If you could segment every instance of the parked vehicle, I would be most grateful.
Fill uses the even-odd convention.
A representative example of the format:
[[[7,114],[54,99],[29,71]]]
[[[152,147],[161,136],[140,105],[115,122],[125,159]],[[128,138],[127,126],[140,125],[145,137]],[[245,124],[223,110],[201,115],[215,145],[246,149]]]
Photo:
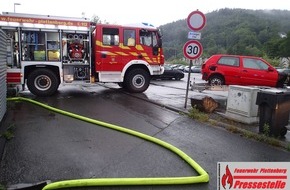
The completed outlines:
[[[280,73],[287,73],[285,74],[290,75],[290,69],[288,68],[277,68],[276,70]]]
[[[50,96],[56,92],[60,84],[69,85],[74,85],[91,84],[99,82],[110,83],[117,83],[129,92],[138,93],[144,92],[149,86],[151,77],[155,75],[159,75],[163,73],[164,56],[163,53],[161,35],[158,29],[147,24],[141,23],[138,25],[116,25],[93,23],[88,19],[84,18],[58,17],[47,15],[19,14],[4,12],[0,17],[0,28],[4,31],[7,36],[7,51],[0,53],[2,55],[7,58],[7,84],[27,86],[32,93],[38,96]]]
[[[173,69],[179,70],[183,72],[184,72],[185,66],[186,65],[181,65],[178,67]]]
[[[155,79],[167,79],[172,80],[170,79],[181,80],[183,77],[184,79],[184,73],[182,71],[175,69],[174,69],[169,66],[164,66],[164,73],[161,75],[157,75],[152,78]]]
[[[189,71],[192,73],[201,73],[201,66],[197,65],[194,66],[193,65],[190,69],[189,66],[185,66],[184,71],[184,72],[189,73]]]
[[[284,74],[287,75],[287,78],[284,83],[286,86],[290,86],[290,69],[288,68],[277,68],[277,71],[281,74],[279,75],[283,74],[282,75]]]
[[[197,65],[199,66],[192,66],[191,68],[191,72],[194,73],[201,73],[201,66]]]
[[[189,69],[190,71],[189,66],[185,66],[184,68],[184,72],[189,73]]]
[[[278,71],[266,61],[258,57],[251,56],[231,55],[226,55],[220,54],[211,56],[202,66],[202,79],[209,82],[210,85],[250,85],[261,86],[278,87],[282,87],[284,82],[287,77],[284,73],[278,73]]]

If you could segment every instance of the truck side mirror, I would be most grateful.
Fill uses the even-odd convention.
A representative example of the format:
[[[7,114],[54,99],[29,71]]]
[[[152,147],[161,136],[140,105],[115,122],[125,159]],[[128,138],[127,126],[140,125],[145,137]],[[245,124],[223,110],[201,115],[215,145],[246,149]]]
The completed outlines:
[[[163,39],[159,38],[157,44],[159,48],[162,48],[162,40]]]
[[[158,48],[160,47],[154,46],[153,49],[153,55],[158,55]]]

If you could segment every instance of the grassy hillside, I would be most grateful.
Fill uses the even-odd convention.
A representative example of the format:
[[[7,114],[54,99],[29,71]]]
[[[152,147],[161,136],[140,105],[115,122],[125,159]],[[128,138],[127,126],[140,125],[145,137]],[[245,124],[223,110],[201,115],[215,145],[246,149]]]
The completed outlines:
[[[281,34],[287,34],[290,30],[290,11],[282,10],[257,10],[235,9],[221,9],[216,11],[206,14],[207,22],[205,28],[201,32],[202,39],[200,41],[204,47],[203,57],[207,57],[213,54],[221,53],[236,54],[251,55],[267,57],[268,56],[267,45],[272,40],[276,40],[281,38]],[[188,41],[187,37],[189,30],[186,23],[186,18],[178,21],[170,23],[160,26],[163,34],[163,46],[166,60],[178,59],[183,57],[182,48],[185,42]]]

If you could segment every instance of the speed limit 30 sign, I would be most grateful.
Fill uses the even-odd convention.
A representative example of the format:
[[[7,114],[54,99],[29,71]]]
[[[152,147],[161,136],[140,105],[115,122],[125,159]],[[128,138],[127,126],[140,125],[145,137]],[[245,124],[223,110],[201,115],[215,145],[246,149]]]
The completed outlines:
[[[183,52],[185,57],[189,59],[196,59],[200,57],[202,53],[203,49],[203,48],[200,42],[195,40],[191,40],[187,42],[186,42],[183,47]]]

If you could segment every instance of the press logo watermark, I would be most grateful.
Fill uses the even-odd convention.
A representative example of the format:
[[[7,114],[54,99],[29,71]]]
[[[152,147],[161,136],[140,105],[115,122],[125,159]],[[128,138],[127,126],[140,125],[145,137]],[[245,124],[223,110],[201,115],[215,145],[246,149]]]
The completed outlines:
[[[217,167],[217,184],[218,190],[289,190],[290,188],[290,177],[289,179],[290,162],[218,162]]]

